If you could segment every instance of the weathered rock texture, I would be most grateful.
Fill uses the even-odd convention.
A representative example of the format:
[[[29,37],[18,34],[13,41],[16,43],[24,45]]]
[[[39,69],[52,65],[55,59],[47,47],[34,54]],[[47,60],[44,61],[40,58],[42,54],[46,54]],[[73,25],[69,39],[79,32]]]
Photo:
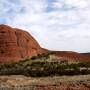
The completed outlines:
[[[5,63],[7,62],[11,62],[18,61],[23,59],[28,58],[34,55],[40,54],[46,52],[46,50],[42,49],[40,46],[32,36],[27,32],[16,28],[12,28],[6,25],[0,25],[0,63],[5,62]]]
[[[40,54],[47,53],[50,51],[45,49],[44,49],[40,47],[40,46],[34,38],[27,32],[23,30],[15,28],[9,27],[11,26],[4,25],[0,25],[0,63],[4,63],[11,62],[9,63],[13,62],[23,60],[30,57]],[[82,55],[78,53],[66,51],[52,51],[55,52],[55,56],[60,58],[57,59],[61,60],[76,61],[90,61],[90,55],[86,56],[88,55]]]

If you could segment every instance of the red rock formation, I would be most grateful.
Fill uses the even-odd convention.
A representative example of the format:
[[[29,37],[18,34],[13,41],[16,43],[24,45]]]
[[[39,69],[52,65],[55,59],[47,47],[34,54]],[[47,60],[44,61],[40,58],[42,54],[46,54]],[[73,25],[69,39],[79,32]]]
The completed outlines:
[[[27,32],[23,30],[15,28],[11,28],[10,26],[4,25],[0,25],[0,63],[14,62],[17,61],[23,60],[30,57],[34,56],[38,54],[48,53],[49,50],[44,49],[40,47],[40,46],[34,38]],[[64,57],[61,59],[65,60],[84,61],[90,61],[90,56],[80,55],[79,53],[71,52],[53,51],[57,54],[54,54],[58,57]]]
[[[84,55],[76,52],[68,51],[54,51],[56,56],[59,57],[63,57],[60,59],[67,61],[82,61],[86,62],[90,61],[90,55]]]
[[[0,25],[0,63],[5,62],[5,63],[7,62],[11,62],[18,61],[23,59],[28,58],[34,55],[40,54],[46,52],[45,50],[40,47],[40,46],[32,36],[27,32],[16,28],[12,28],[6,25]]]

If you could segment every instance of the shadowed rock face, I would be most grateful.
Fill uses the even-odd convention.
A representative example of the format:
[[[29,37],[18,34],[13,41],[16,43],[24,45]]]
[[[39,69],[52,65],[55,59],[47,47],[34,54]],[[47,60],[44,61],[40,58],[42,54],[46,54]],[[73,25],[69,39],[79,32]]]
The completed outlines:
[[[27,32],[16,28],[12,28],[6,25],[0,25],[0,63],[5,62],[5,63],[7,62],[11,62],[18,61],[23,59],[28,58],[35,55],[40,54],[45,52],[45,50],[40,47],[40,46],[32,36]]]

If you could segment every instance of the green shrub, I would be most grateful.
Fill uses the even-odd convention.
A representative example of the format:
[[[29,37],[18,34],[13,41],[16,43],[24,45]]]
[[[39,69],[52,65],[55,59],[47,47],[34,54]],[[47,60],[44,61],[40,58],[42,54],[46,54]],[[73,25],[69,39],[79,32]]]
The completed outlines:
[[[60,75],[79,75],[90,74],[90,69],[89,71],[90,66],[90,62],[86,63],[85,62],[79,63],[74,63],[70,64],[66,63],[67,64],[62,64],[59,62],[49,62],[45,61],[41,62],[40,61],[36,61],[34,62],[30,60],[32,59],[29,59],[25,61],[21,61],[17,63],[7,64],[0,64],[0,75],[23,75],[37,77],[45,76]],[[87,68],[85,70],[81,69],[83,70],[80,70],[81,67]]]

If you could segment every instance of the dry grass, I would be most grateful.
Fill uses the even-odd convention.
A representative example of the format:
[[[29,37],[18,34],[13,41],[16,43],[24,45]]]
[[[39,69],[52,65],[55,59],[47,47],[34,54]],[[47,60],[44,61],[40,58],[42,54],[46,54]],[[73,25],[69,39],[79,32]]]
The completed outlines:
[[[86,75],[72,76],[61,76],[45,77],[41,77],[35,78],[37,77],[33,78],[35,77],[27,77],[20,75],[14,75],[10,76],[0,76],[0,90],[90,90],[90,75]]]
[[[11,86],[16,86],[31,85],[58,85],[60,83],[78,83],[85,82],[89,82],[90,85],[90,75],[86,75],[72,76],[60,76],[46,77],[37,77],[39,78],[35,77],[36,78],[32,77],[27,77],[19,75],[15,75],[17,76],[14,75],[12,76],[0,76],[0,87],[1,85],[5,85],[8,86],[6,85]]]

